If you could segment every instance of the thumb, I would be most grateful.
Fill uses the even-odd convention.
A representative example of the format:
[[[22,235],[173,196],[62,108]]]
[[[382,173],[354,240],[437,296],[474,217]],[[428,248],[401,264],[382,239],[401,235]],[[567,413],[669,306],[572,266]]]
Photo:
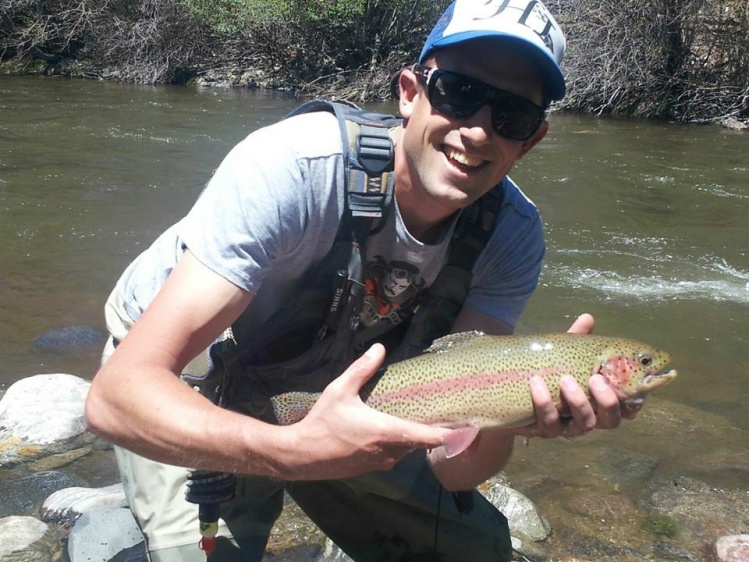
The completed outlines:
[[[429,425],[397,417],[381,412],[377,412],[391,435],[395,436],[393,443],[397,441],[408,450],[419,448],[433,448],[443,445],[447,442],[455,443],[454,448],[461,448],[457,439],[450,440],[449,436],[453,433],[453,429]],[[358,359],[335,381],[340,383],[339,390],[358,395],[362,387],[376,374],[383,363],[386,355],[385,347],[380,344],[374,344]],[[470,444],[471,438],[463,438]]]
[[[383,363],[386,355],[384,346],[380,344],[374,344],[360,357],[349,366],[334,382],[338,382],[344,390],[350,390],[357,393],[374,375]]]
[[[397,442],[407,450],[420,449],[432,449],[437,447],[444,446],[450,451],[450,456],[454,456],[467,448],[473,441],[479,432],[473,428],[466,428],[462,430],[426,424],[394,416],[380,412],[389,432],[393,437],[393,443]]]
[[[577,318],[569,329],[567,333],[586,334],[590,334],[593,330],[595,322],[594,317],[587,313],[584,313]]]

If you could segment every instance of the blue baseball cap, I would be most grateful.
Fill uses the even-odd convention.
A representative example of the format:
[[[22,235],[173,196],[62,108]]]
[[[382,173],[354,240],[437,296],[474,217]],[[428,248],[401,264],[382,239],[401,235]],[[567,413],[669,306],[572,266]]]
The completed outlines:
[[[494,38],[521,51],[532,59],[540,68],[540,76],[544,85],[544,95],[547,101],[560,100],[564,97],[566,90],[565,80],[560,68],[566,45],[561,29],[546,7],[539,0],[455,0],[445,11],[428,37],[420,54],[419,62],[423,63],[434,50],[472,40],[486,38]]]

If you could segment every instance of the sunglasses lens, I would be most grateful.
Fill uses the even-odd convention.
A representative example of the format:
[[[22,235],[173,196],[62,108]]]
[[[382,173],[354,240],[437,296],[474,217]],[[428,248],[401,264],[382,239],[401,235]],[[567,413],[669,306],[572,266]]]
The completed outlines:
[[[454,73],[442,72],[435,81],[430,93],[430,102],[436,110],[455,118],[466,118],[476,113],[487,100],[489,94],[483,84]]]
[[[450,117],[459,119],[471,117],[486,103],[492,103],[492,123],[496,132],[503,137],[514,140],[525,140],[534,134],[542,121],[544,114],[543,110],[521,97],[495,89],[478,80],[448,71],[434,70],[434,76],[429,82],[428,92],[431,105],[438,111]]]
[[[516,96],[500,94],[495,98],[492,110],[492,117],[493,125],[498,134],[510,139],[525,140],[535,133],[543,118],[543,111],[539,108]]]

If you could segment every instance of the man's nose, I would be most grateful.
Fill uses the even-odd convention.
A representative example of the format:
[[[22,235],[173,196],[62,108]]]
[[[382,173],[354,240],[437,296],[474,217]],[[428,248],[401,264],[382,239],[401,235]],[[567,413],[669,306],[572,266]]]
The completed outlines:
[[[472,144],[477,145],[484,144],[490,142],[493,134],[492,119],[492,110],[490,104],[484,104],[478,111],[468,118],[462,119],[462,125],[460,128],[461,135],[468,139]]]

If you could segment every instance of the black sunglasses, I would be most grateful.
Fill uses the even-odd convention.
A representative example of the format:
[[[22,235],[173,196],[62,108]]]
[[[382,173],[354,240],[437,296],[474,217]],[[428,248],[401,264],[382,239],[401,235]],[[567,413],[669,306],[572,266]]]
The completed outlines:
[[[462,119],[472,116],[485,104],[490,104],[492,111],[492,126],[499,135],[510,140],[526,140],[536,132],[545,118],[545,112],[543,108],[518,95],[495,88],[479,80],[456,73],[417,64],[412,67],[413,71],[423,79],[426,85],[429,102],[435,110],[451,118]]]

